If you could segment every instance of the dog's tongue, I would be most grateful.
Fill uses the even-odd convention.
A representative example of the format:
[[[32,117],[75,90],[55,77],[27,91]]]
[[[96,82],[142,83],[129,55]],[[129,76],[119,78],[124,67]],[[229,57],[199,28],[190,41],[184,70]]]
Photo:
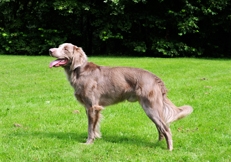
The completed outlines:
[[[49,66],[50,68],[54,67],[58,67],[66,64],[67,63],[67,59],[62,59],[64,60],[60,59],[58,59],[56,60],[51,62]]]

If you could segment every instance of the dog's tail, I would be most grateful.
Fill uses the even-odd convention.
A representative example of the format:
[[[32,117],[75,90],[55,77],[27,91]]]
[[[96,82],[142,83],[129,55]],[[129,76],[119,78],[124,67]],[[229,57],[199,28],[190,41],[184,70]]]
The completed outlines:
[[[188,115],[192,113],[193,112],[193,108],[191,106],[185,105],[180,107],[176,107],[165,95],[164,99],[164,103],[163,106],[164,116],[166,123],[170,123],[179,119],[183,118]]]

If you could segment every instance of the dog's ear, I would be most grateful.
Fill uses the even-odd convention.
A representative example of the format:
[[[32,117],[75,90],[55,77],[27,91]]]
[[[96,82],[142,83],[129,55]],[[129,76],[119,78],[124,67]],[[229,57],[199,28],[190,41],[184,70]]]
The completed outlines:
[[[70,70],[75,70],[76,68],[81,66],[85,63],[87,62],[87,57],[85,53],[82,49],[81,47],[73,46],[73,52],[72,63],[70,68],[72,69]]]

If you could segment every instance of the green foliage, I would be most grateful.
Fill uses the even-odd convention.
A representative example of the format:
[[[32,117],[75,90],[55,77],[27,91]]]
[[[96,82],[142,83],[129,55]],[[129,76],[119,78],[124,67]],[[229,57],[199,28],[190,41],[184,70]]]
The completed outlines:
[[[49,48],[60,44],[64,42],[70,42],[83,47],[88,54],[118,54],[120,53],[132,55],[175,57],[175,56],[214,57],[230,57],[231,47],[229,42],[231,42],[231,1],[227,0],[220,0],[216,1],[212,0],[204,1],[198,0],[194,1],[188,0],[179,1],[161,0],[156,1],[146,0],[110,0],[98,1],[88,0],[84,1],[80,0],[56,0],[46,1],[42,0],[36,1],[15,1],[3,0],[0,4],[0,37],[1,45],[0,52],[8,54],[16,54],[39,55],[46,54]]]
[[[168,42],[164,40],[158,40],[153,46],[153,48],[157,50],[157,51],[161,53],[165,56],[171,56],[169,57],[180,56],[187,56],[189,55],[193,56],[196,52],[197,53],[196,56],[199,56],[203,53],[198,49],[198,50],[192,47],[190,47],[186,44],[182,42]],[[187,55],[186,53],[187,51]]]

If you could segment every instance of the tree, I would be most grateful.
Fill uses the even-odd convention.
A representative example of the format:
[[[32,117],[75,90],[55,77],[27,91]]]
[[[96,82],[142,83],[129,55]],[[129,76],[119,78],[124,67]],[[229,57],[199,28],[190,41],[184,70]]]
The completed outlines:
[[[219,57],[230,57],[231,48],[230,43],[231,35],[230,31],[231,23],[231,2],[228,0],[221,0],[215,1],[211,0],[205,1],[198,0],[194,1],[190,0],[175,0],[177,1],[163,0],[154,1],[148,0],[106,0],[102,1],[92,0],[68,0],[64,1],[60,0],[38,0],[34,1],[30,0],[2,0],[0,4],[0,38],[1,44],[0,53],[19,54],[36,55],[47,54],[47,49],[58,45],[64,42],[70,42],[84,48],[88,55],[97,54],[111,54],[145,56],[176,57],[174,56]]]

